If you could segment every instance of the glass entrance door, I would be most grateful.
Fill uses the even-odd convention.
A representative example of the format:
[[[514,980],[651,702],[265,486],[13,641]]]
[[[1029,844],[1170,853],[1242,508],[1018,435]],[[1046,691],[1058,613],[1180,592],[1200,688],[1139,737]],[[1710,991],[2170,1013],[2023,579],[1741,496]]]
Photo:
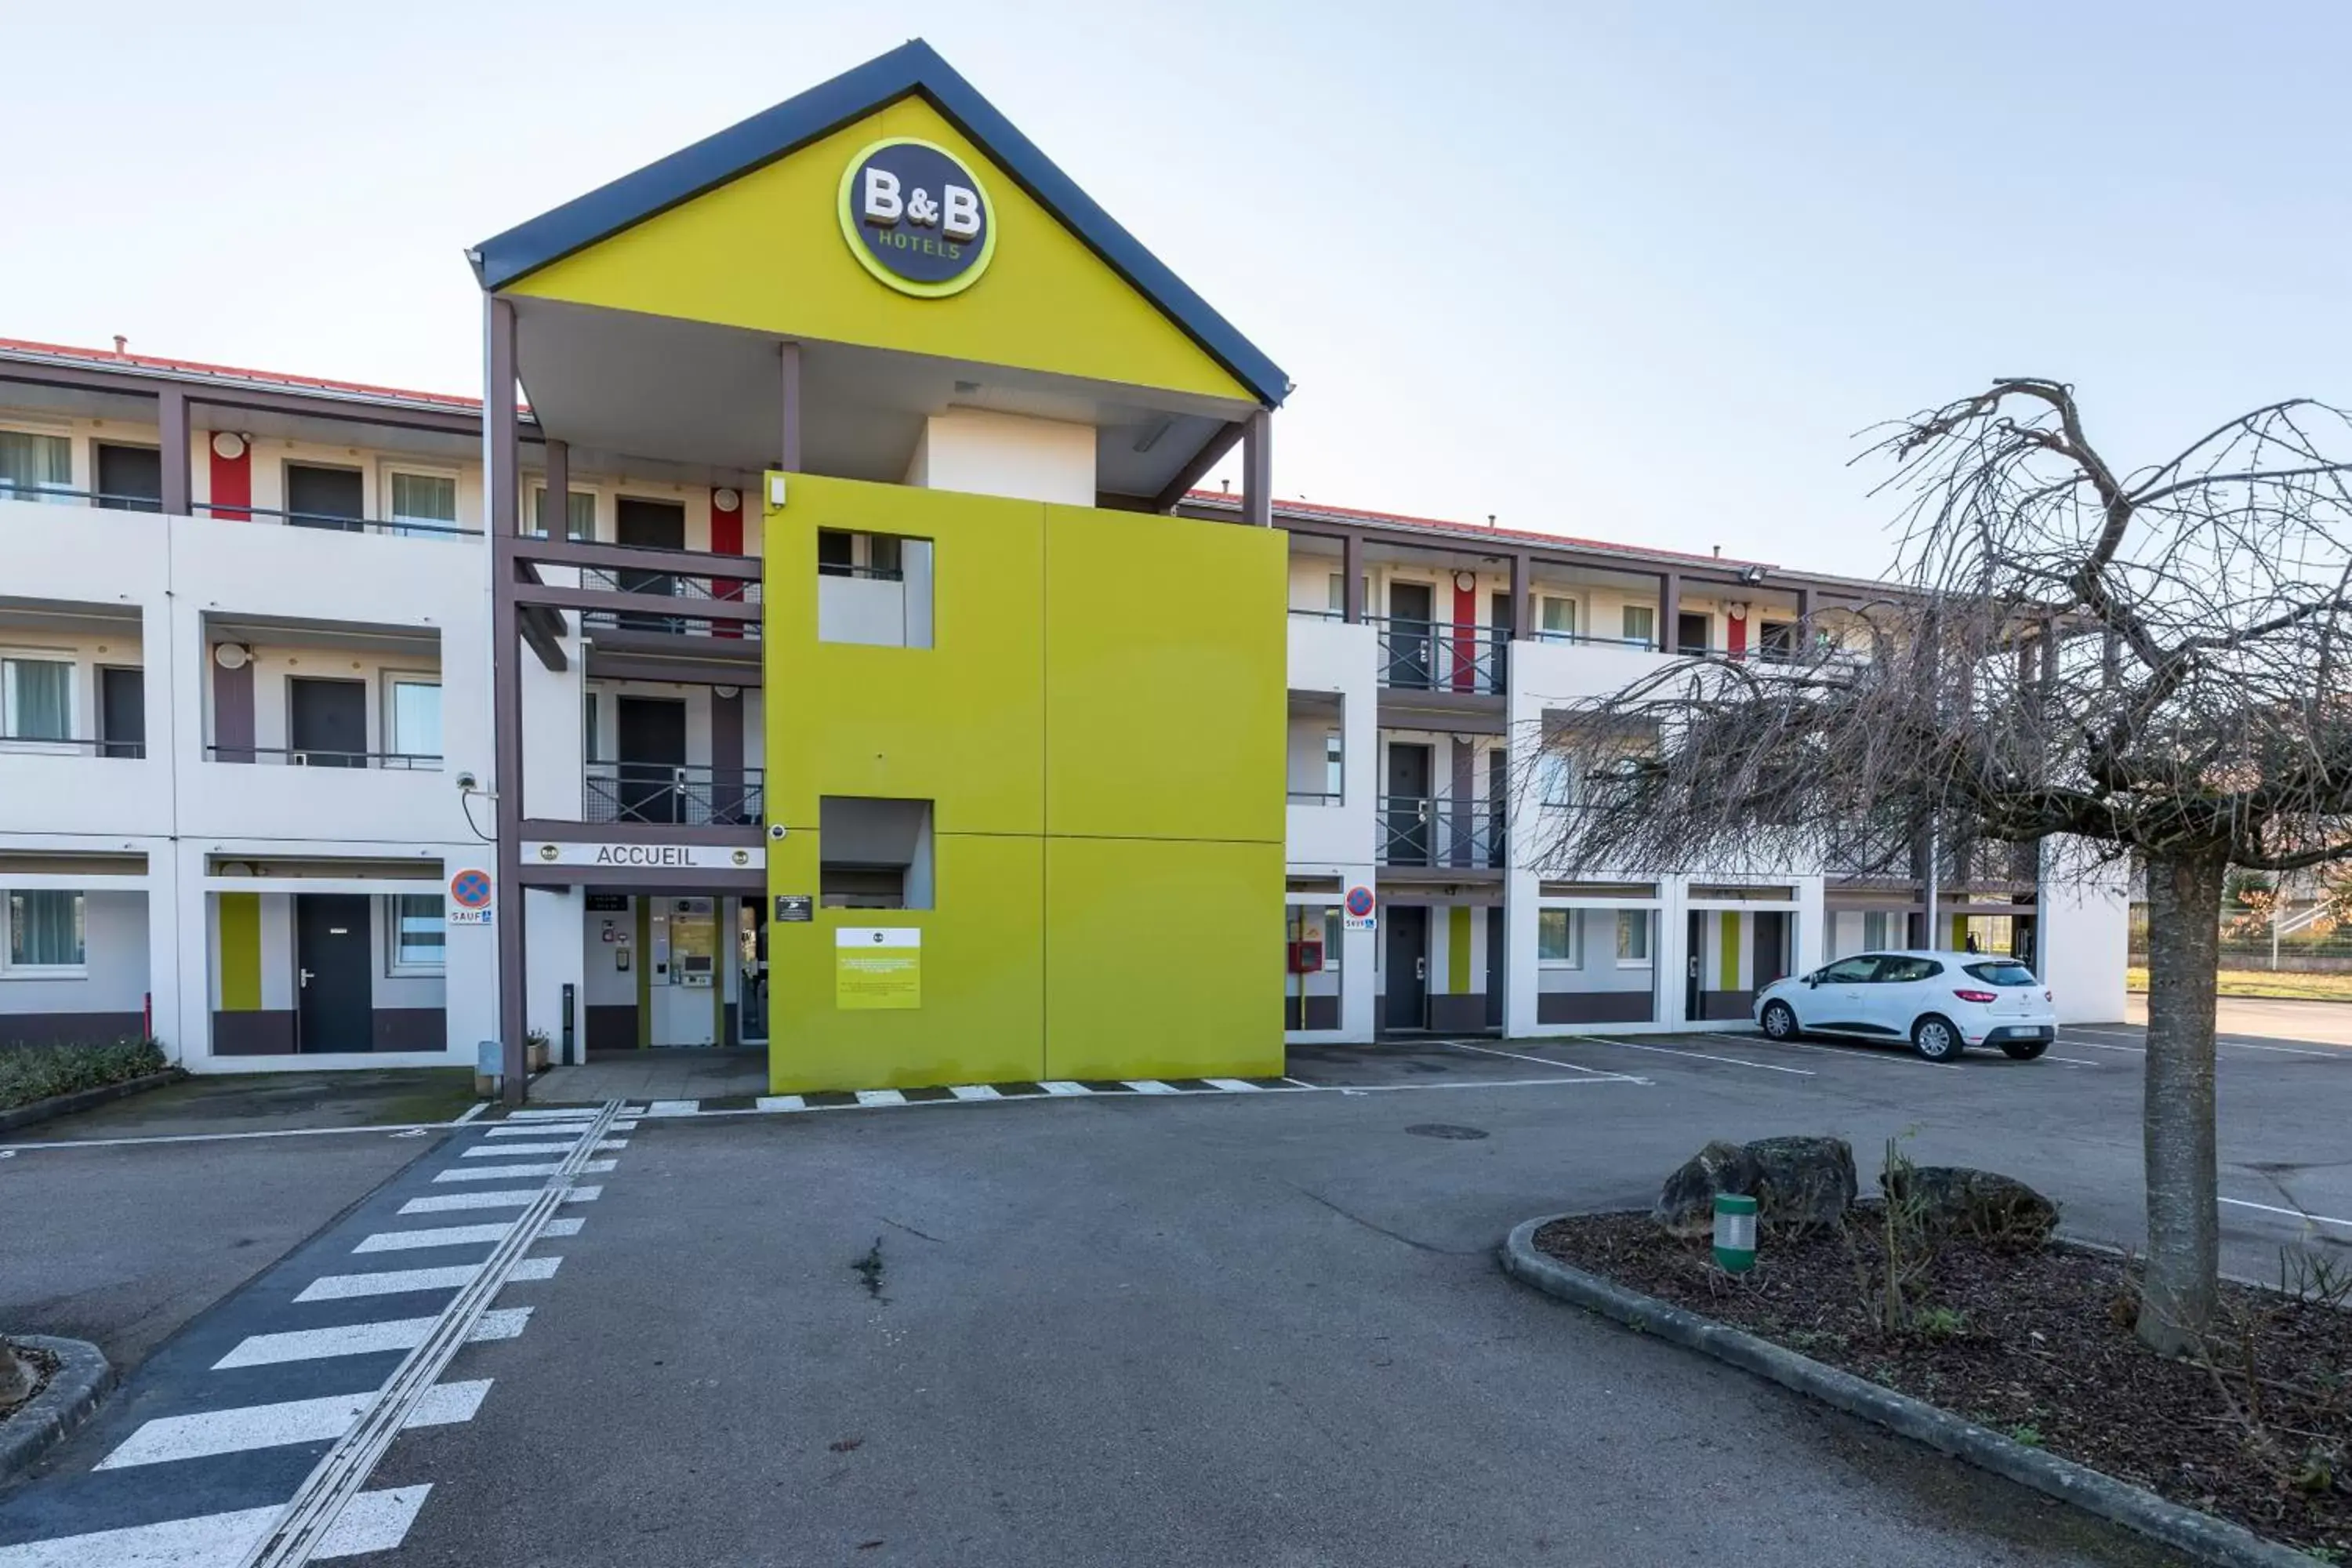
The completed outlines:
[[[768,1038],[768,925],[761,918],[761,900],[748,897],[739,903],[736,942],[739,1007],[739,1037],[745,1045],[764,1045]]]

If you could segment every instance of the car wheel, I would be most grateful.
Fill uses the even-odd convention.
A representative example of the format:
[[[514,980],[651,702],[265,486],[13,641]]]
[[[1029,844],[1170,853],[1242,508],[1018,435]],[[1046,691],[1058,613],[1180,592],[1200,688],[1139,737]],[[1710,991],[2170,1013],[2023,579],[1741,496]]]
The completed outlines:
[[[2003,1042],[2001,1048],[2006,1056],[2017,1060],[2032,1060],[2043,1056],[2049,1048],[2049,1042],[2041,1040]]]
[[[1767,1005],[1760,1017],[1762,1032],[1774,1040],[1793,1040],[1799,1037],[1801,1031],[1793,1009],[1785,1003],[1776,1000]]]
[[[1963,1049],[1963,1043],[1956,1027],[1938,1015],[1927,1015],[1916,1021],[1912,1033],[1912,1042],[1916,1054],[1929,1061],[1947,1062],[1958,1058]]]

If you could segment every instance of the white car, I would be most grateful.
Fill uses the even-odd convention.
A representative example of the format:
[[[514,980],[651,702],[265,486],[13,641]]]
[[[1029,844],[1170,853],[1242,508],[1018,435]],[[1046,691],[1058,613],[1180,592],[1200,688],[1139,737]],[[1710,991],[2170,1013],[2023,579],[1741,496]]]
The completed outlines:
[[[1758,1026],[1771,1039],[1793,1040],[1811,1033],[1907,1041],[1918,1054],[1930,1061],[1951,1061],[1968,1046],[1992,1044],[2015,1059],[2042,1057],[2054,1038],[2056,1024],[2052,994],[2026,965],[2011,958],[1960,952],[1906,950],[1864,953],[1838,959],[1809,973],[1776,981],[1759,994],[1753,1007]]]

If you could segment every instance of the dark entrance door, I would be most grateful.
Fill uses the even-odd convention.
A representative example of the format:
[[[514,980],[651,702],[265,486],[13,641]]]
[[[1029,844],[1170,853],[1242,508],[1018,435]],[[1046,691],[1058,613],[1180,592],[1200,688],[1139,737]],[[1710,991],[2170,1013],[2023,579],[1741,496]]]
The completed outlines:
[[[289,679],[289,760],[322,767],[363,767],[367,764],[366,687],[362,681],[298,677]]]
[[[143,691],[143,669],[134,668],[102,667],[99,669],[100,695],[100,732],[102,754],[109,757],[140,758],[144,756]]]
[[[1702,993],[1703,965],[1702,949],[1704,913],[1694,910],[1687,914],[1685,953],[1685,1017],[1693,1020],[1703,1019]]]
[[[1506,914],[1502,907],[1496,906],[1487,910],[1486,1023],[1489,1028],[1501,1029],[1505,1021],[1505,1004],[1507,993],[1506,948]]]
[[[1433,591],[1428,584],[1391,583],[1389,588],[1389,616],[1385,630],[1387,686],[1424,689],[1432,685]]]
[[[1384,946],[1383,959],[1385,1004],[1382,1024],[1387,1030],[1426,1028],[1426,967],[1429,910],[1423,906],[1390,906],[1381,911]]]
[[[1676,647],[1679,653],[1686,655],[1700,655],[1709,651],[1709,617],[1704,614],[1679,613],[1676,619]]]
[[[295,898],[296,948],[298,969],[298,1051],[308,1054],[363,1052],[373,1048],[372,980],[369,897],[356,894],[298,894]]]
[[[289,463],[285,468],[287,521],[293,525],[348,531],[364,531],[363,477],[360,470]]]
[[[677,772],[685,763],[687,720],[685,702],[675,700],[624,697],[617,698],[619,821],[678,824],[691,819],[682,808]]]
[[[1382,805],[1385,841],[1384,864],[1412,867],[1431,864],[1433,822],[1430,797],[1433,750],[1428,743],[1391,742],[1388,752],[1388,779]]]
[[[616,502],[615,540],[619,544],[682,551],[685,546],[685,512],[678,503],[621,496]],[[677,579],[670,574],[624,571],[615,573],[615,586],[622,592],[671,595],[678,592]],[[674,631],[682,629],[679,622],[668,617],[625,615],[615,617],[619,627],[640,630]]]
[[[96,449],[100,508],[152,512],[161,511],[161,451],[154,447],[100,444]]]
[[[1786,911],[1760,910],[1754,913],[1753,960],[1750,972],[1751,990],[1759,991],[1786,975],[1787,923],[1790,917]]]

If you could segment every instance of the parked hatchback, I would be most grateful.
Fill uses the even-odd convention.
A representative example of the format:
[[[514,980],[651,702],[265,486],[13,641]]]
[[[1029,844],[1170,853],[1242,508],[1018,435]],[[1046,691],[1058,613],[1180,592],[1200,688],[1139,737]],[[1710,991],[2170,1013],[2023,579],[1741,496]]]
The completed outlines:
[[[1950,1061],[1967,1046],[1994,1045],[2017,1060],[2040,1058],[2054,1038],[2056,1024],[2052,994],[2027,966],[2011,958],[1956,952],[1899,951],[1842,957],[1807,974],[1777,981],[1758,994],[1754,1006],[1755,1020],[1769,1038],[1794,1040],[1809,1033],[1908,1041],[1920,1056],[1931,1061]]]

